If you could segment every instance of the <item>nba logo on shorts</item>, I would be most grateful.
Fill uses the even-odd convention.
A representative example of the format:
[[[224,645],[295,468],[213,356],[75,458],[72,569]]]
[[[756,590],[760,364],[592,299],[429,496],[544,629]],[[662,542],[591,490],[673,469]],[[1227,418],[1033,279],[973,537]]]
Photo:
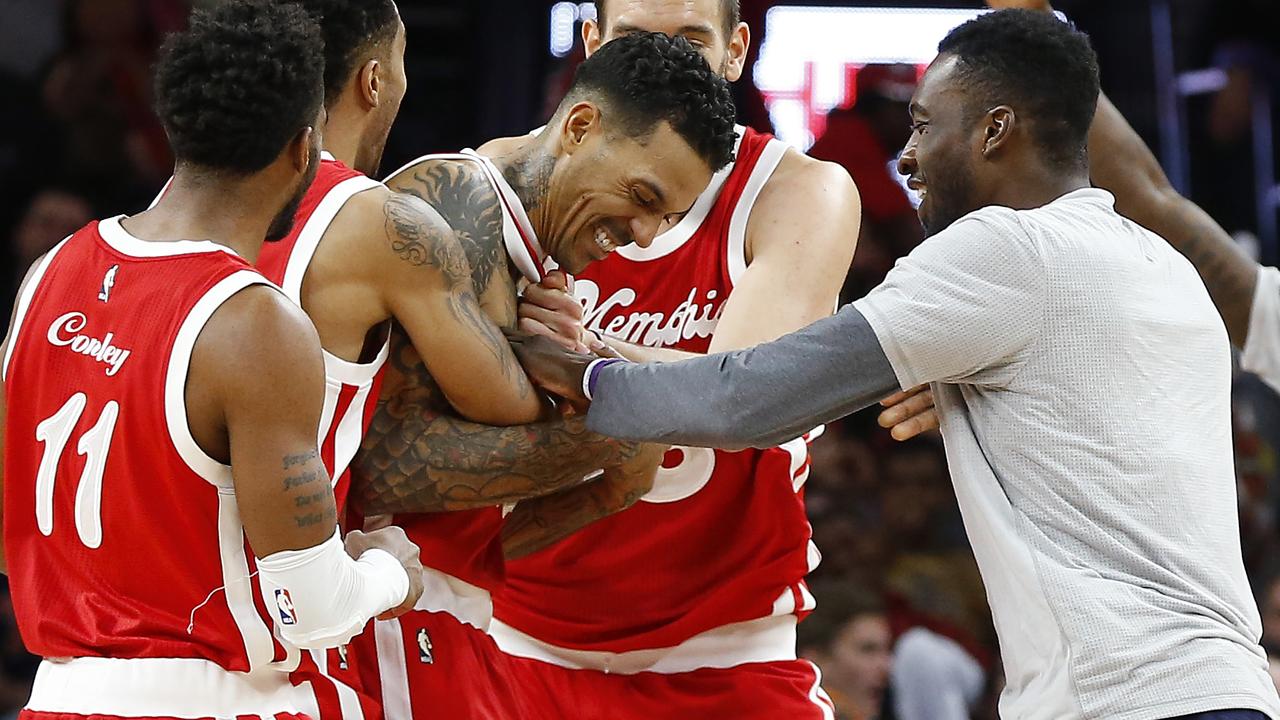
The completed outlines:
[[[296,613],[290,596],[287,589],[275,589],[275,598],[282,625],[294,625],[297,621]]]
[[[420,662],[424,664],[434,664],[433,647],[431,640],[425,628],[420,628],[417,634],[417,642],[420,654]]]

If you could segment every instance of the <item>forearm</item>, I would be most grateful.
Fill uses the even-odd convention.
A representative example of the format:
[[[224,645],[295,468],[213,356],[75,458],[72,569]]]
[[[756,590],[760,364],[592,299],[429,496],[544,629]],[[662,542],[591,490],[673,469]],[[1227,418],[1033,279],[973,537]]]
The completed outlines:
[[[581,417],[554,420],[522,426],[494,427],[471,422],[436,411],[404,407],[394,399],[380,401],[362,448],[353,465],[353,491],[365,514],[450,511],[514,503],[577,485],[592,471],[624,462],[637,453],[636,445],[606,438],[587,431]]]
[[[1160,235],[1190,260],[1200,274],[1211,297],[1223,318],[1233,343],[1243,348],[1247,332],[1258,266],[1248,258],[1224,229],[1199,207],[1173,190],[1150,150],[1109,100],[1103,95],[1088,138],[1093,183],[1115,194],[1117,211]]]
[[[604,435],[635,440],[718,448],[769,447],[797,437],[813,426],[855,412],[899,388],[896,376],[870,325],[854,307],[846,306],[839,313],[776,341],[750,349],[667,364],[613,364],[600,371],[587,427]]]
[[[648,490],[636,487],[620,488],[615,484],[606,476],[553,494],[520,502],[506,518],[502,534],[502,544],[505,556],[509,559],[520,558],[548,547],[592,523],[634,505]]]

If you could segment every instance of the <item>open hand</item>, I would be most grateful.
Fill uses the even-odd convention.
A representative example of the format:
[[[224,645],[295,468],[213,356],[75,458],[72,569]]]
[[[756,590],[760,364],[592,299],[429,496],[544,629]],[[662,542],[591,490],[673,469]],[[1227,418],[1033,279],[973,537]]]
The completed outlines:
[[[877,417],[880,426],[891,430],[891,435],[895,440],[904,441],[939,427],[939,421],[932,392],[926,384],[904,392],[899,392],[879,402],[886,409]]]

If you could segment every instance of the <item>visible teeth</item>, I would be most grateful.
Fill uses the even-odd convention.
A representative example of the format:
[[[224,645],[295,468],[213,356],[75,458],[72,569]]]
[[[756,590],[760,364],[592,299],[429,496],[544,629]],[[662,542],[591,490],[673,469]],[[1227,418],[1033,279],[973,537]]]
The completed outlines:
[[[606,252],[612,252],[616,247],[609,237],[604,229],[598,229],[595,238],[595,240],[599,247]]]

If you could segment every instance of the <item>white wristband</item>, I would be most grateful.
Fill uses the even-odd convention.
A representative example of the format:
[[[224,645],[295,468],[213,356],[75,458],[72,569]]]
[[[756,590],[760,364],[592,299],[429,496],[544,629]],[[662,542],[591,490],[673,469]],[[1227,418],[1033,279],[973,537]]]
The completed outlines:
[[[395,557],[382,549],[369,549],[356,561],[347,554],[336,529],[334,535],[324,543],[304,550],[279,552],[258,560],[259,576],[266,604],[283,639],[297,647],[315,649],[333,647],[343,644],[360,631],[369,619],[404,602],[409,592],[409,579],[406,571]]]

